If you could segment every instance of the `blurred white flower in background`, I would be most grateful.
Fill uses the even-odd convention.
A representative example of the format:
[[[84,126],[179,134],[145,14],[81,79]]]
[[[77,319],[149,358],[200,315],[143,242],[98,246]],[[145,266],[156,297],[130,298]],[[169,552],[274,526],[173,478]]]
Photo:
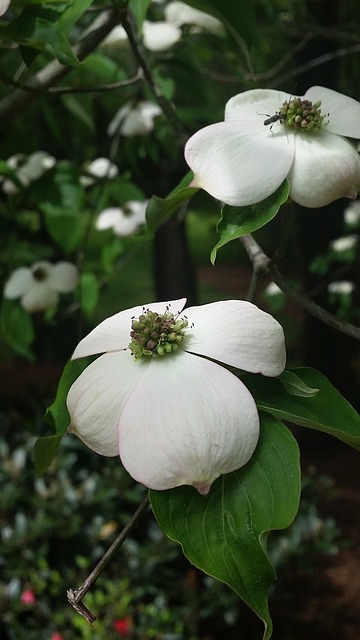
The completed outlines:
[[[175,25],[165,21],[152,22],[145,19],[143,26],[143,41],[144,45],[149,51],[156,52],[166,51],[171,48],[181,39],[182,33],[181,29]]]
[[[147,200],[145,201],[129,201],[121,207],[113,207],[107,208],[100,213],[95,224],[95,228],[98,230],[112,229],[115,235],[122,237],[130,236],[136,232],[141,225],[145,224],[145,215],[148,202]]]
[[[4,289],[4,297],[8,299],[15,299],[20,298],[20,302],[23,308],[30,313],[46,310],[56,305],[58,301],[60,293],[67,293],[73,291],[78,284],[79,276],[77,267],[73,264],[66,261],[53,264],[47,261],[38,261],[30,267],[22,267],[15,269],[6,282]]]
[[[346,236],[340,237],[330,242],[330,248],[337,253],[341,253],[353,249],[357,245],[359,240],[359,236],[355,234],[351,234]]]
[[[184,3],[180,1],[175,0],[169,3],[165,8],[165,17],[168,22],[179,27],[186,25],[191,25],[195,27],[197,31],[204,30],[217,34],[223,30],[223,26],[220,20],[209,14]]]
[[[56,159],[44,151],[37,151],[27,156],[21,153],[15,154],[7,159],[6,164],[11,168],[15,170],[16,176],[23,187],[28,187],[31,182],[39,178],[56,164]],[[4,192],[10,195],[19,192],[19,187],[11,180],[6,178],[2,180],[2,188]]]
[[[89,186],[93,184],[98,179],[103,179],[105,178],[110,179],[116,177],[118,174],[118,167],[114,164],[107,158],[103,157],[100,157],[95,159],[89,163],[84,165],[84,169],[88,175],[84,175],[80,176],[80,183],[84,186]]]
[[[357,201],[352,202],[345,208],[344,213],[344,220],[346,224],[350,227],[357,227],[360,222],[360,200],[355,200]]]
[[[146,135],[152,131],[154,127],[154,119],[162,113],[161,107],[147,100],[143,100],[136,103],[129,102],[122,106],[115,115],[108,127],[108,136],[115,136],[118,132],[125,137],[132,137],[138,135],[142,136]]]
[[[7,10],[10,4],[10,0],[0,0],[0,16],[2,16]]]
[[[333,282],[329,284],[327,288],[329,293],[340,295],[351,295],[355,288],[355,284],[353,282],[347,281],[333,281]]]

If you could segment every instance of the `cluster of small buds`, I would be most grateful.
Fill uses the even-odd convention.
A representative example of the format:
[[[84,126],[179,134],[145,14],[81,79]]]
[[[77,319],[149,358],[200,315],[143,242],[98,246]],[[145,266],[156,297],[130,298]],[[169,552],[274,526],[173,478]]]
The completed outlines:
[[[187,319],[177,318],[168,310],[161,315],[148,309],[137,319],[133,318],[130,333],[131,341],[129,345],[129,349],[136,359],[140,359],[145,356],[149,356],[156,355],[161,356],[176,351],[184,339],[185,335],[184,330],[188,325]]]
[[[308,131],[316,131],[320,129],[326,116],[321,114],[321,99],[314,103],[308,100],[303,100],[298,97],[289,101],[285,101],[279,111],[280,120],[286,125],[293,128]]]

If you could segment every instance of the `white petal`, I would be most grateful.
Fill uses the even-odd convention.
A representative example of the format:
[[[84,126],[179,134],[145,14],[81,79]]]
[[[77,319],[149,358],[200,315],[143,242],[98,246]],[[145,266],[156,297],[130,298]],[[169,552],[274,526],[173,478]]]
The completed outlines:
[[[0,16],[2,16],[7,10],[10,4],[10,0],[0,0]]]
[[[14,270],[5,284],[4,290],[4,294],[5,298],[10,299],[15,299],[25,294],[33,285],[34,281],[31,269],[25,267],[21,267]]]
[[[120,127],[120,132],[123,136],[127,137],[131,137],[139,135],[141,136],[146,135],[152,131],[153,127],[153,120],[143,116],[138,110],[135,109],[129,112],[129,113],[123,120]]]
[[[259,430],[258,414],[254,400],[244,385],[234,376],[222,367],[204,359],[184,352],[180,352],[169,357],[152,361],[138,385],[134,387],[120,417],[119,446],[121,460],[131,476],[152,489],[167,489],[184,484],[194,485],[201,493],[207,493],[212,482],[220,475],[242,467],[250,458],[256,446]]]
[[[69,262],[60,262],[54,265],[49,274],[48,280],[49,284],[54,290],[61,293],[65,293],[73,291],[77,286],[79,279],[79,275],[77,267],[73,264]]]
[[[56,305],[59,296],[57,292],[50,287],[47,280],[40,282],[34,281],[32,287],[21,299],[21,304],[25,310],[31,313],[44,311]]]
[[[131,103],[127,103],[121,107],[116,113],[114,117],[111,121],[108,126],[107,132],[109,136],[113,136],[117,133],[120,128],[122,122],[128,115],[133,107]]]
[[[56,163],[56,159],[44,151],[37,151],[29,155],[25,164],[21,169],[21,177],[29,182],[37,179],[43,175],[46,171],[53,167]]]
[[[73,355],[73,359],[80,358],[88,355],[92,355],[109,351],[119,351],[127,348],[130,341],[131,322],[133,318],[138,318],[143,312],[144,308],[160,313],[164,313],[168,309],[175,314],[181,312],[185,305],[187,299],[183,299],[166,302],[158,302],[142,305],[122,311],[106,319],[91,331],[79,344],[76,348]]]
[[[112,228],[122,219],[122,210],[118,207],[111,207],[102,211],[99,215],[96,222],[95,227],[98,230],[103,230],[107,229]]]
[[[149,50],[155,52],[161,52],[170,49],[174,44],[180,40],[182,33],[178,27],[165,21],[153,22],[145,20],[143,26],[143,42],[145,47]]]
[[[240,120],[252,120],[258,124],[259,128],[264,127],[264,121],[277,113],[285,101],[289,100],[291,96],[285,92],[268,89],[254,89],[245,91],[230,98],[225,107],[225,121]],[[272,133],[277,133],[284,129],[279,123],[272,126]]]
[[[324,206],[341,197],[350,197],[355,198],[357,193],[360,189],[360,162],[359,155],[351,144],[345,139],[330,133],[322,131],[313,136],[306,133],[298,133],[296,137],[295,160],[289,176],[290,186],[290,197],[296,202],[304,207],[315,208]]]
[[[352,138],[360,139],[360,103],[354,99],[337,92],[331,89],[319,86],[314,86],[307,91],[304,98],[314,102],[321,99],[321,115],[329,115],[323,122],[329,121],[325,128],[328,132]]]
[[[284,332],[280,324],[270,315],[249,302],[240,300],[226,300],[190,308],[183,311],[189,321],[184,348],[188,351],[206,356],[218,361],[252,373],[261,373],[267,376],[278,376],[285,368],[286,356]]]
[[[218,33],[223,30],[222,23],[216,18],[209,14],[194,8],[180,1],[175,0],[169,3],[165,8],[165,16],[167,21],[178,26],[181,26],[187,24],[196,26],[214,33]]]
[[[100,46],[104,48],[118,47],[121,48],[128,44],[128,37],[126,31],[122,25],[117,25],[108,35],[102,42]]]
[[[283,131],[277,134],[259,128],[257,122],[245,121],[230,121],[207,126],[196,133],[190,138],[185,147],[185,158],[195,175],[192,185],[203,189],[216,198],[232,206],[246,206],[260,202],[273,193],[282,183],[289,173],[293,161],[294,147],[294,134]]]
[[[146,220],[146,211],[149,200],[143,201],[129,201],[124,204],[124,209],[130,212],[132,217],[137,221],[137,224],[144,224]]]
[[[145,118],[153,120],[157,116],[162,114],[162,110],[159,105],[154,103],[150,101],[144,100],[145,101],[140,101],[137,105],[137,109]]]
[[[116,225],[115,224],[113,228],[114,234],[120,237],[127,237],[133,235],[138,229],[139,225],[135,218],[131,216],[123,215],[118,221]]]
[[[106,157],[100,157],[93,160],[86,168],[87,172],[98,178],[112,178],[118,175],[118,167],[114,164]]]
[[[148,363],[136,362],[129,352],[122,351],[118,353],[104,354],[88,366],[70,388],[67,399],[67,404],[71,418],[71,424],[69,430],[74,433],[90,448],[101,455],[110,456],[118,455],[118,428],[120,415],[132,389],[137,383]]]

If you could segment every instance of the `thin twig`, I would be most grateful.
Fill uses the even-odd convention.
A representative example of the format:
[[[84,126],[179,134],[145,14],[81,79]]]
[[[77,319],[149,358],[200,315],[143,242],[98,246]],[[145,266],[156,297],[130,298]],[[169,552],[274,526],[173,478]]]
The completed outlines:
[[[73,93],[86,93],[105,92],[112,91],[126,87],[141,81],[143,80],[143,74],[142,69],[138,69],[135,75],[131,78],[117,82],[100,85],[85,87],[62,86],[60,87],[55,86],[43,87],[34,87],[26,84],[22,84],[12,78],[1,72],[0,73],[0,78],[3,82],[21,90],[43,95],[48,94],[57,95]]]
[[[127,524],[122,530],[115,540],[80,587],[76,590],[68,589],[67,596],[69,602],[77,612],[81,615],[91,624],[96,620],[96,616],[90,612],[88,608],[82,603],[82,599],[96,581],[119,546],[121,546],[134,528],[149,505],[148,495],[135,512]]]
[[[184,137],[183,125],[177,114],[175,109],[170,101],[167,100],[154,80],[152,73],[143,54],[141,46],[134,32],[130,16],[127,12],[123,17],[122,23],[128,37],[129,43],[136,61],[137,63],[143,71],[145,82],[159,105],[168,121],[174,130],[177,136],[181,139]]]
[[[298,292],[287,280],[281,273],[272,260],[263,251],[251,234],[239,238],[241,242],[248,254],[251,261],[252,261],[255,273],[261,272],[269,274],[274,282],[278,285],[281,290],[292,298],[303,308],[321,321],[333,328],[360,341],[360,327],[346,321],[340,319],[311,300],[305,295]]]

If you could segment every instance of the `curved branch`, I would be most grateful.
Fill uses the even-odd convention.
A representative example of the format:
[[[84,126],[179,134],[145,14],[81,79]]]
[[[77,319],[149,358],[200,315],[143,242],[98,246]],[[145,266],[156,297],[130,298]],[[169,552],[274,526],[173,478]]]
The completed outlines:
[[[346,321],[340,319],[332,313],[328,312],[305,295],[300,293],[290,284],[270,258],[265,254],[253,237],[249,234],[240,238],[240,240],[248,254],[254,266],[255,273],[263,272],[268,274],[281,290],[294,300],[304,309],[324,323],[333,328],[360,341],[360,328]]]
[[[0,123],[3,124],[14,117],[21,112],[32,102],[38,97],[38,93],[53,85],[71,71],[73,67],[62,65],[58,60],[54,60],[38,72],[24,87],[16,89],[11,93],[2,99],[0,103]],[[119,22],[121,18],[122,12],[116,8],[103,13],[95,19],[91,27],[73,48],[74,53],[81,61],[94,50]]]

